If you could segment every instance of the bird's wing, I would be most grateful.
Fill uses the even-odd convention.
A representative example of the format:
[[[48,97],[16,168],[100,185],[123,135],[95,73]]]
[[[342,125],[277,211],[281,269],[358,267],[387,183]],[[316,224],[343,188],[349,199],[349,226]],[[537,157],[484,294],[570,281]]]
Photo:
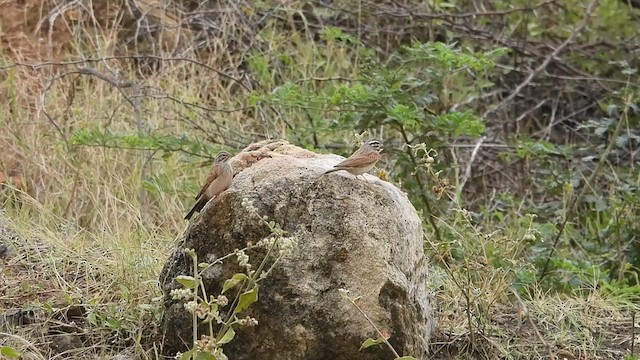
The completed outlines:
[[[200,191],[195,198],[197,200],[203,195],[209,186],[219,175],[219,168],[218,164],[214,164],[206,178],[204,183]]]
[[[364,166],[372,164],[376,162],[380,159],[380,154],[376,152],[372,152],[367,154],[360,153],[359,155],[356,151],[353,155],[333,167],[336,168],[355,168]]]
[[[228,188],[232,180],[233,176],[233,171],[231,167],[227,164],[221,164],[219,168],[218,175],[210,184],[206,192],[207,197],[212,198],[218,196],[222,192]]]

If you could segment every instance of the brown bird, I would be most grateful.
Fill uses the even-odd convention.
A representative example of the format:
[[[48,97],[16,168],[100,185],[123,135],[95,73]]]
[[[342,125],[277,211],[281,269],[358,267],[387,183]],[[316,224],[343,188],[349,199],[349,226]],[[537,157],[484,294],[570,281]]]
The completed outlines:
[[[184,220],[189,220],[195,212],[201,211],[208,201],[217,196],[230,186],[233,176],[233,170],[227,161],[230,159],[231,155],[225,151],[220,151],[217,155],[214,161],[214,164],[209,173],[201,190],[195,198],[197,201],[196,203],[186,216]]]
[[[362,175],[372,169],[381,157],[380,153],[383,149],[383,144],[379,141],[375,139],[369,139],[355,152],[351,156],[334,166],[334,168],[325,172],[323,175],[337,171],[344,170],[356,176]]]

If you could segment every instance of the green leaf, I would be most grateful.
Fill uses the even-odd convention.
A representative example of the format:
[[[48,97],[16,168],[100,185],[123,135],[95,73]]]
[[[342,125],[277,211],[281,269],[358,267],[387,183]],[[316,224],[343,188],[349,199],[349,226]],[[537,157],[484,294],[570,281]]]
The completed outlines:
[[[180,358],[180,360],[191,360],[196,352],[196,350],[191,350],[184,353],[182,353],[182,355]]]
[[[242,273],[237,273],[233,275],[231,279],[226,280],[223,286],[222,293],[223,293],[230,289],[234,287],[239,283],[247,279],[247,275],[246,275]]]
[[[98,324],[98,319],[96,314],[92,312],[87,315],[87,319],[91,325],[97,326]]]
[[[325,27],[322,32],[326,40],[341,41],[345,43],[350,44],[360,45],[362,41],[356,37],[344,32],[340,28],[334,27]]]
[[[54,312],[54,309],[52,305],[48,303],[44,303],[43,306],[43,307],[46,311],[50,313]]]
[[[470,112],[454,112],[445,114],[437,118],[439,125],[451,132],[453,136],[468,135],[475,137],[480,136],[485,130],[485,126],[482,121]]]
[[[154,306],[150,304],[140,304],[139,303],[138,308],[143,311],[147,311],[150,312],[154,310]]]
[[[362,350],[385,342],[383,338],[379,338],[375,340],[371,338],[367,338],[362,344],[360,348],[360,350]]]
[[[411,356],[404,356],[396,358],[393,360],[417,360],[417,359]]]
[[[256,286],[251,290],[247,291],[242,294],[241,293],[240,299],[238,304],[234,310],[235,315],[236,314],[241,312],[248,308],[251,304],[255,303],[258,299],[258,287]]]
[[[229,327],[229,328],[227,331],[221,338],[217,343],[221,345],[224,344],[228,343],[231,341],[232,341],[236,334],[232,327]]]
[[[218,309],[219,305],[215,303],[214,304],[215,299],[212,295],[210,298],[211,299],[209,303],[209,310],[207,314],[207,315],[203,321],[203,323],[209,323],[213,321],[214,320],[219,324],[223,322],[220,316]]]
[[[141,186],[146,190],[154,192],[157,192],[158,188],[159,190],[158,184],[147,180],[141,182]]]
[[[456,6],[456,5],[451,3],[445,2],[441,2],[439,5],[440,7],[445,8],[455,8]]]
[[[185,287],[191,289],[196,289],[197,287],[197,282],[195,278],[191,276],[190,276],[181,275],[176,277],[176,281],[181,284]]]
[[[162,136],[155,136],[133,133],[126,133],[118,134],[106,131],[106,132],[95,130],[82,130],[73,133],[70,139],[70,143],[75,146],[96,146],[145,150],[158,150],[162,151],[166,154],[172,152],[190,150],[189,152],[196,153],[210,153],[204,144],[191,140],[187,137],[183,136],[174,136],[170,135]]]
[[[393,119],[406,126],[413,127],[419,124],[418,120],[419,114],[415,108],[402,104],[397,104],[388,111],[388,116]]]
[[[122,326],[121,322],[119,319],[113,318],[108,318],[105,322],[104,324],[108,327],[115,330],[120,330]]]
[[[216,357],[211,353],[207,351],[198,351],[194,357],[192,358],[195,360],[216,360]]]
[[[0,354],[4,356],[4,357],[13,358],[19,358],[21,355],[21,353],[15,349],[11,347],[6,347],[6,346],[0,348]]]

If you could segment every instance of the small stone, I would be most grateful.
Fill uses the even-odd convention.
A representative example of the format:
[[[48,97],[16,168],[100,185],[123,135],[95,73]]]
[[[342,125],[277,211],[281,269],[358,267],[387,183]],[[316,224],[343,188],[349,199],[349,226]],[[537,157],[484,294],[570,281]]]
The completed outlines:
[[[57,353],[61,353],[84,347],[81,335],[77,334],[62,333],[49,336],[49,345],[52,350]]]

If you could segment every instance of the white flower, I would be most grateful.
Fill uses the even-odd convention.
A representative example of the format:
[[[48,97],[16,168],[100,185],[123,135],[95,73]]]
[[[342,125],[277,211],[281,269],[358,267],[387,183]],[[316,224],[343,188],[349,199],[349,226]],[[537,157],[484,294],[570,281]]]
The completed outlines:
[[[193,298],[193,293],[190,289],[182,288],[180,289],[174,289],[170,291],[170,295],[172,299],[176,300],[180,300]]]
[[[287,237],[283,237],[280,239],[279,246],[279,255],[284,257],[290,255],[293,251],[297,245],[297,243],[298,239],[294,236],[291,236]]]
[[[247,262],[249,262],[249,256],[243,251],[245,250],[241,250],[236,253],[236,254],[239,266],[244,267],[245,267],[248,269],[250,269],[251,265]]]
[[[184,308],[189,312],[193,314],[197,309],[198,307],[198,305],[196,301],[189,301],[184,304]]]
[[[219,295],[216,300],[216,302],[219,306],[223,307],[227,305],[228,303],[228,299],[227,297],[223,295]]]

